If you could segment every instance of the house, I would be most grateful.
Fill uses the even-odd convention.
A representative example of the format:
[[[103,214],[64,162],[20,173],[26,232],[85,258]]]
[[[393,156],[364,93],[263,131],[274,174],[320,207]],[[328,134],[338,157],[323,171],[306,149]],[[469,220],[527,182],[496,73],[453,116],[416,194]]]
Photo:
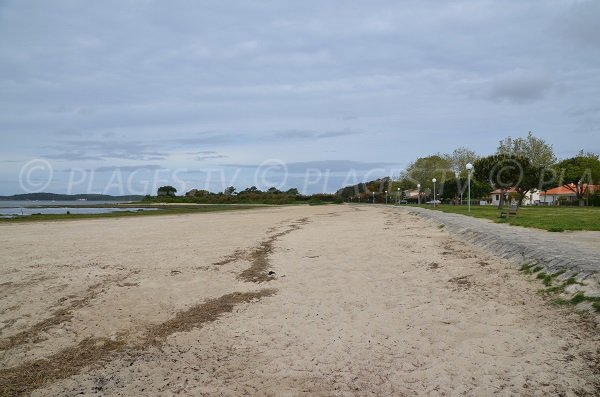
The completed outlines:
[[[539,204],[540,200],[540,191],[534,190],[524,196],[522,205],[535,205]],[[496,189],[490,193],[491,199],[491,204],[497,206],[500,202],[500,197],[503,192],[503,189]],[[509,197],[518,197],[518,193],[515,188],[504,189],[505,199],[505,203],[509,203]]]
[[[526,205],[538,205],[540,202],[540,191],[536,189],[535,189],[528,194],[528,199]]]
[[[511,189],[497,189],[491,192],[490,193],[491,200],[491,204],[497,206],[500,204],[500,200],[503,193],[504,195],[504,203],[508,202],[508,196],[512,193],[517,194],[515,189],[513,188],[509,188]]]
[[[567,201],[572,202],[577,200],[577,196],[575,192],[576,188],[575,184],[570,184],[557,187],[540,193],[540,203],[547,205],[558,205],[560,201]],[[600,185],[590,185],[584,184],[583,186],[584,190],[588,190],[590,193],[594,193],[596,191],[600,191]]]
[[[406,201],[417,202],[418,200],[419,194],[419,190],[404,190],[402,193],[403,199],[408,200]],[[421,196],[423,199],[423,193],[424,192],[420,191]]]

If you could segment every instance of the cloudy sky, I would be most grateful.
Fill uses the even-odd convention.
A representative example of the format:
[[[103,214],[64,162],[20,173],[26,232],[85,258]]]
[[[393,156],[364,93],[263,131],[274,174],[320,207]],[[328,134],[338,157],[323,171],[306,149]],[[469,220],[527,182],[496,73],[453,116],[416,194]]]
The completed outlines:
[[[529,130],[553,145],[559,158],[571,156],[581,149],[600,153],[600,1],[592,1],[342,1],[38,1],[0,1],[0,195],[42,190],[65,193],[148,193],[159,184],[173,184],[181,190],[197,187],[219,190],[230,184],[243,187],[254,184],[294,186],[307,191],[332,191],[357,179],[393,174],[415,158],[466,146],[483,155],[494,153],[499,139],[526,135]],[[273,177],[283,170],[287,170],[286,179]]]

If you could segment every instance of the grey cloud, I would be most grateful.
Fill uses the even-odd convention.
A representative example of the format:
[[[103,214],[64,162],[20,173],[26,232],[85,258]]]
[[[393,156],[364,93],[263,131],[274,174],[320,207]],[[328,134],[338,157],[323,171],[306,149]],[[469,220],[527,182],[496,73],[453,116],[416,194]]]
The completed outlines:
[[[71,137],[78,136],[82,136],[82,135],[81,131],[79,131],[69,128],[63,128],[56,131],[55,130],[55,135],[58,136],[66,136]]]
[[[41,155],[47,159],[52,159],[66,161],[102,161],[105,159],[101,156],[97,155],[91,155],[86,152],[82,150],[74,149],[70,151],[63,151],[55,153],[45,153]]]
[[[387,168],[387,169],[396,167],[398,166],[391,162],[365,162],[350,160],[326,160],[322,161],[295,162],[287,164],[288,171],[294,173],[302,173],[309,169],[317,169],[323,172],[327,171],[332,172],[348,172],[353,170],[358,171],[367,171]]]
[[[495,151],[498,139],[535,129],[558,150],[575,154],[582,142],[598,148],[598,136],[590,132],[596,115],[571,114],[564,110],[600,107],[600,55],[597,29],[600,1],[565,0],[549,2],[509,0],[443,2],[386,0],[333,2],[193,2],[179,3],[106,1],[102,2],[0,2],[0,137],[0,157],[26,160],[41,153],[74,167],[94,165],[113,166],[130,161],[144,161],[176,168],[188,166],[193,157],[230,155],[229,163],[256,163],[275,156],[296,161],[330,159],[335,148],[337,158],[360,159],[366,163],[398,158],[405,163],[430,153],[450,151],[463,144],[483,154]],[[16,179],[11,171],[0,170],[0,181]]]
[[[290,130],[276,133],[269,136],[265,137],[265,140],[275,139],[276,140],[280,138],[283,139],[316,139],[332,137],[340,136],[353,135],[357,132],[349,131],[339,131],[321,132],[305,130]]]
[[[104,166],[93,168],[67,168],[59,171],[65,173],[69,173],[82,171],[100,173],[106,173],[118,171],[119,172],[129,173],[139,171],[148,171],[163,170],[168,168],[155,164],[150,164],[146,165],[132,165],[110,166]]]
[[[200,151],[188,152],[185,154],[191,155],[194,160],[197,161],[201,161],[213,159],[220,159],[227,158],[228,156],[220,154],[220,153],[214,150],[202,150]]]
[[[600,48],[600,35],[598,32],[598,28],[600,21],[600,2],[593,0],[574,2],[570,7],[556,22],[558,26],[566,36],[576,42],[592,47]]]
[[[175,139],[170,142],[185,146],[192,145],[211,145],[222,144],[232,142],[237,139],[241,139],[244,137],[238,134],[226,135],[225,134],[219,135],[214,134],[206,135],[198,134],[198,135],[190,137]]]
[[[94,108],[79,108],[77,112],[79,115],[86,116],[92,115],[96,113],[96,109]]]
[[[496,78],[493,82],[489,94],[489,98],[496,100],[505,100],[517,103],[523,103],[532,102],[543,98],[545,94],[553,88],[553,83],[551,79],[543,73],[539,73],[527,71],[515,71]]]
[[[281,166],[280,170],[286,170],[291,173],[304,173],[308,170],[318,170],[324,172],[348,172],[353,170],[356,171],[367,171],[376,169],[397,167],[398,165],[392,162],[363,162],[351,160],[325,160],[321,161],[294,162],[285,163],[285,168]],[[223,164],[223,167],[244,168],[256,169],[262,166],[261,164]]]
[[[582,106],[574,107],[565,111],[564,113],[569,117],[575,118],[578,117],[590,115],[596,115],[600,114],[600,105],[596,106]]]
[[[225,155],[214,154],[216,155],[209,155],[197,156],[193,159],[197,161],[202,161],[212,159],[221,159],[229,157]]]
[[[283,131],[272,134],[268,134],[261,139],[267,141],[289,140],[300,139],[300,140],[307,139],[315,140],[316,139],[321,139],[354,135],[360,134],[360,132],[350,130],[328,131],[323,132],[310,130],[290,130],[286,131]]]
[[[153,171],[161,169],[167,169],[164,167],[159,165],[153,164],[146,165],[122,166],[109,166],[99,167],[94,169],[95,172],[110,172],[119,171],[123,172],[146,171]]]
[[[188,154],[197,155],[208,155],[217,154],[218,152],[211,150],[203,150],[205,151],[200,151],[188,153]]]
[[[65,113],[70,111],[70,110],[67,106],[61,105],[57,106],[54,107],[50,110],[56,113]]]
[[[155,147],[148,143],[133,141],[110,141],[106,140],[102,141],[92,140],[77,140],[75,141],[67,141],[53,147],[55,153],[45,153],[44,156],[51,159],[70,160],[101,160],[116,159],[139,160],[149,161],[165,159],[166,153],[157,151]]]
[[[239,144],[286,141],[295,140],[309,140],[331,138],[359,134],[359,132],[350,130],[328,131],[323,132],[311,130],[287,130],[276,132],[264,132],[250,136],[243,134],[234,133],[212,134],[198,134],[195,136],[174,140],[173,142],[183,146],[192,145],[213,145],[234,143]],[[207,154],[212,154],[214,151],[208,151]],[[203,152],[196,152],[201,154]]]
[[[105,140],[71,140],[63,142],[59,145],[52,145],[54,151],[44,154],[47,158],[63,160],[104,160],[119,159],[151,161],[156,160],[163,160],[171,153],[182,147],[230,144],[246,144],[266,142],[275,142],[295,140],[308,140],[332,138],[358,134],[358,132],[347,130],[321,132],[308,130],[302,131],[291,130],[282,132],[261,134],[250,138],[242,134],[228,133],[219,134],[211,133],[200,133],[185,138],[141,141],[132,141],[114,140],[114,133],[104,133]],[[203,161],[213,159],[223,159],[228,157],[213,150],[199,150],[191,153],[196,161]]]
[[[356,135],[360,133],[356,131],[330,131],[328,132],[320,133],[316,135],[316,138],[326,138],[339,137],[341,136]]]

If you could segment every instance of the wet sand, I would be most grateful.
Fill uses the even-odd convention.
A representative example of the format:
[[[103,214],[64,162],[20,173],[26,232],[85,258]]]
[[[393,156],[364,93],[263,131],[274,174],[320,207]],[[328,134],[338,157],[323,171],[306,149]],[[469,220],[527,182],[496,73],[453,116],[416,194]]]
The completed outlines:
[[[451,238],[447,232],[415,216],[364,205],[360,206],[304,206],[204,214],[0,225],[0,396],[30,393],[34,395],[232,395],[595,395],[599,386],[600,337],[594,322],[569,309],[554,307],[535,292],[543,285],[524,276],[504,261]]]

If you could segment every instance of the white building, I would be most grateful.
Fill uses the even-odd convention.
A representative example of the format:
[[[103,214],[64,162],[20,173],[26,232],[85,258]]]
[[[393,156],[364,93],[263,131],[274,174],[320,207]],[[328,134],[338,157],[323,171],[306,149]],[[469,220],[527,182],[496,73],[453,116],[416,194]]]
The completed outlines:
[[[540,201],[540,192],[537,190],[532,190],[534,191],[527,193],[523,199],[523,205],[537,205]],[[516,204],[516,199],[518,196],[518,192],[513,188],[504,190],[505,200],[504,202],[510,204]],[[496,189],[490,193],[491,199],[491,204],[497,206],[500,202],[500,198],[504,191],[500,189]],[[514,202],[509,202],[509,197],[514,197]]]

